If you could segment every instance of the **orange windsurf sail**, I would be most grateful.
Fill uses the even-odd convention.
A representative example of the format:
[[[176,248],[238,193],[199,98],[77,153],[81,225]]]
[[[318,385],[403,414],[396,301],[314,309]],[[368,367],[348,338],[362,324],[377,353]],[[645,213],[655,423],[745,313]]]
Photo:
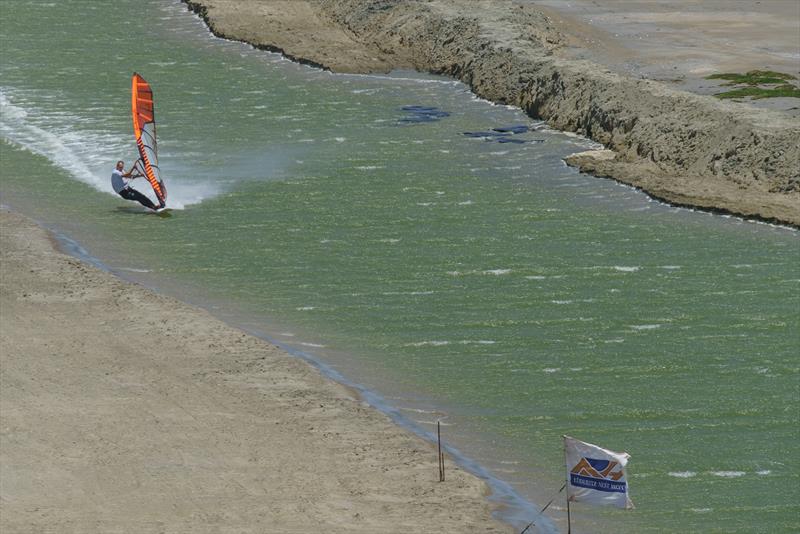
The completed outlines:
[[[166,189],[160,175],[158,163],[153,93],[151,87],[138,73],[134,73],[132,79],[132,114],[135,137],[140,157],[135,166],[141,175],[146,177],[153,189],[162,208],[166,201]]]

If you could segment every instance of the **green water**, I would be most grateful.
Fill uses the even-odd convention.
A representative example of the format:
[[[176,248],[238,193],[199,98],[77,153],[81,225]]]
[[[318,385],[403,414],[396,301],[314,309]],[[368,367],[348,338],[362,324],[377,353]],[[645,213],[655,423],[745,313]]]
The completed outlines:
[[[563,480],[562,433],[630,454],[629,475],[635,512],[572,507],[578,531],[653,532],[781,532],[798,530],[800,367],[800,239],[795,231],[662,206],[627,188],[566,169],[560,158],[589,144],[577,138],[542,130],[519,135],[525,144],[502,144],[467,138],[461,133],[512,124],[538,126],[515,110],[474,99],[461,84],[401,72],[388,77],[340,76],[298,66],[241,44],[215,40],[181,4],[164,1],[104,3],[85,0],[51,3],[3,2],[0,74],[2,161],[1,201],[73,239],[117,273],[204,306],[220,316],[322,360],[344,376],[375,391],[424,430],[441,418],[447,441],[537,504],[548,501]],[[172,217],[156,217],[110,194],[109,174],[117,158],[132,160],[134,151],[129,114],[129,76],[135,69],[155,87],[162,174],[168,182]],[[436,106],[452,114],[434,123],[406,124],[400,107],[410,104]],[[563,528],[563,513],[555,509],[555,528]]]

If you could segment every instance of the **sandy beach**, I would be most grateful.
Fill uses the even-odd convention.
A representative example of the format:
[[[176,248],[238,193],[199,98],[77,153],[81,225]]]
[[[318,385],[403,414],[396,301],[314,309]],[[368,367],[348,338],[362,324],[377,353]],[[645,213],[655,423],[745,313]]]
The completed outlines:
[[[708,73],[773,69],[796,78],[800,56],[796,34],[799,15],[791,2],[767,1],[752,5],[746,2],[571,2],[520,0],[436,0],[387,3],[376,0],[270,0],[266,1],[184,0],[219,37],[244,41],[293,59],[338,72],[383,72],[396,68],[409,68],[451,76],[468,84],[475,94],[491,101],[520,107],[531,117],[545,119],[553,128],[582,134],[604,145],[608,150],[565,159],[569,163],[585,172],[631,185],[669,203],[796,226],[800,225],[800,160],[798,99],[784,98],[736,102],[719,100],[712,95],[721,89],[721,82],[705,80]]]
[[[322,377],[315,368],[259,339],[228,326],[200,310],[127,282],[57,251],[49,234],[29,220],[5,210],[0,212],[0,320],[0,414],[2,421],[0,456],[0,529],[4,532],[284,532],[511,532],[510,528],[492,518],[486,483],[448,462],[447,481],[439,484],[435,447],[392,423],[388,417],[366,405],[346,388]]]

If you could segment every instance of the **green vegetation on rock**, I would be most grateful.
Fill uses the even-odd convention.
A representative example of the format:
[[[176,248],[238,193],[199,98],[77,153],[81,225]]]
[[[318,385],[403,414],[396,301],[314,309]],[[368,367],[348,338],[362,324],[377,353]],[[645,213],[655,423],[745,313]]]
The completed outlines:
[[[724,73],[707,76],[706,79],[719,79],[730,80],[730,82],[723,85],[736,85],[741,84],[758,85],[784,83],[785,80],[797,79],[796,77],[788,74],[772,71],[764,71],[754,70],[744,74],[734,73]]]
[[[772,71],[753,70],[744,74],[736,73],[723,73],[707,76],[706,79],[717,79],[730,80],[724,86],[746,85],[747,86],[716,94],[715,96],[721,99],[730,99],[748,97],[755,99],[781,97],[791,97],[800,98],[800,88],[790,83],[786,83],[787,80],[796,80],[796,77],[788,74]],[[775,87],[759,87],[764,85],[778,85]]]
[[[748,87],[740,88],[714,95],[721,99],[729,99],[747,97],[751,97],[755,99],[782,97],[791,97],[800,98],[800,89],[790,84],[785,84],[778,87],[772,88]]]

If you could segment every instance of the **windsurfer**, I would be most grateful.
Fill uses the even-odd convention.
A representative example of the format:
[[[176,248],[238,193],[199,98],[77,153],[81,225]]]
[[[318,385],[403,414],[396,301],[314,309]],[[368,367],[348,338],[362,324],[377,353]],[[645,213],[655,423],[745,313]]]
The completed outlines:
[[[147,196],[128,185],[130,181],[142,175],[138,173],[134,174],[136,170],[136,166],[132,167],[128,172],[124,172],[124,162],[121,160],[117,162],[115,169],[112,171],[111,182],[112,186],[115,192],[125,199],[137,201],[144,206],[152,210],[157,210],[158,206],[153,203]]]

